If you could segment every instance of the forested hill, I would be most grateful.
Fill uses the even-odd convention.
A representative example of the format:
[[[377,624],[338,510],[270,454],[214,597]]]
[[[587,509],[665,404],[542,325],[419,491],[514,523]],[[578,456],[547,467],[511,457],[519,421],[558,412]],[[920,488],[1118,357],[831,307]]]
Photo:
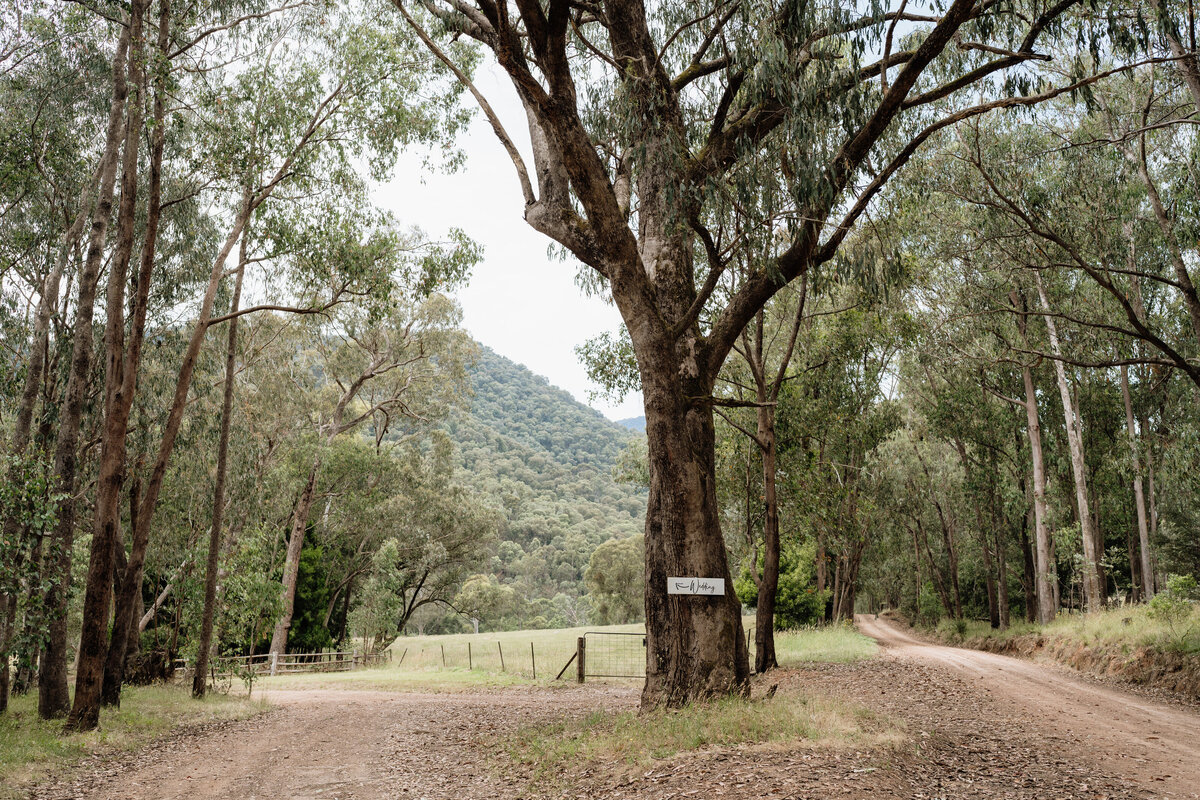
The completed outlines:
[[[485,570],[490,580],[513,591],[505,594],[512,604],[495,602],[497,618],[483,621],[488,628],[581,624],[587,611],[583,576],[594,549],[607,540],[632,536],[642,532],[646,500],[645,491],[635,485],[616,482],[611,475],[619,453],[637,434],[607,419],[525,368],[482,346],[478,360],[470,375],[474,393],[469,410],[456,414],[447,424],[464,473],[462,480],[489,500],[504,516],[497,553]]]
[[[577,401],[567,392],[549,384],[545,378],[481,345],[479,358],[470,376],[474,395],[470,411],[477,421],[506,438],[547,455],[560,465],[592,465],[609,471],[629,437],[629,429],[609,420],[595,410]]]

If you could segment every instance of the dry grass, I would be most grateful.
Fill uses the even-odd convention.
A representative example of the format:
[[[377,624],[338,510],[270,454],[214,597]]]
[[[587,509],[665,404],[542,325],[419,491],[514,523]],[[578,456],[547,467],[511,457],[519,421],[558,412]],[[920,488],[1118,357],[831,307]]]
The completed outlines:
[[[637,767],[684,752],[713,748],[757,746],[816,746],[839,747],[889,745],[903,740],[899,729],[867,708],[831,699],[803,694],[781,694],[769,700],[726,699],[690,705],[678,710],[660,709],[646,712],[594,713],[582,719],[524,729],[507,740],[504,751],[510,760],[525,767],[534,783],[543,783],[580,762],[618,762]]]
[[[1144,605],[1132,605],[1095,612],[1061,614],[1054,622],[1044,626],[1022,621],[1013,623],[1007,630],[993,630],[986,622],[966,621],[959,626],[946,621],[939,625],[937,633],[941,638],[956,642],[974,639],[987,639],[1001,643],[1024,635],[1037,634],[1052,642],[1063,641],[1099,648],[1115,647],[1132,649],[1142,647],[1153,647],[1190,652],[1200,651],[1200,605],[1193,610],[1190,619],[1178,622],[1173,626],[1153,616],[1149,607]]]

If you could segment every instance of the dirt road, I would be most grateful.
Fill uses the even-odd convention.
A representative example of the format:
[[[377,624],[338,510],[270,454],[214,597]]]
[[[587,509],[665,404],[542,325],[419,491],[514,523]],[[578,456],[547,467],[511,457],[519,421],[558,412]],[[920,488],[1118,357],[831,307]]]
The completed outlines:
[[[1200,798],[1200,714],[1194,710],[1153,701],[1125,691],[1093,683],[1061,669],[996,654],[929,644],[915,639],[890,622],[869,615],[856,617],[858,628],[884,646],[888,657],[943,667],[960,674],[1027,719],[1032,725],[1075,739],[1083,748],[1099,755],[1107,766],[1132,782],[1165,797]]]
[[[589,687],[582,691],[572,686],[557,691],[537,688],[436,694],[343,690],[266,691],[262,693],[276,709],[258,718],[203,728],[193,733],[170,737],[138,755],[102,764],[70,780],[47,783],[34,791],[31,800],[179,800],[377,800],[397,798],[462,800],[512,797],[516,788],[495,784],[486,764],[487,744],[521,726],[571,717],[607,708],[636,706],[637,689]]]
[[[339,690],[271,691],[268,698],[278,708],[252,720],[212,725],[168,737],[149,749],[49,782],[32,792],[33,800],[176,800],[287,800],[408,798],[412,800],[508,800],[546,796],[603,800],[670,800],[719,797],[723,800],[1163,800],[1200,797],[1200,714],[1082,680],[1063,670],[986,653],[935,646],[919,642],[886,621],[863,617],[859,627],[885,645],[881,658],[850,664],[815,664],[761,675],[753,690],[757,698],[777,683],[775,703],[802,702],[811,695],[841,697],[890,730],[898,730],[903,742],[894,747],[852,741],[837,747],[799,743],[706,748],[636,765],[617,757],[601,762],[579,760],[564,766],[550,784],[504,758],[504,739],[524,726],[553,724],[592,713],[636,708],[638,688],[599,685],[470,690],[443,694]]]

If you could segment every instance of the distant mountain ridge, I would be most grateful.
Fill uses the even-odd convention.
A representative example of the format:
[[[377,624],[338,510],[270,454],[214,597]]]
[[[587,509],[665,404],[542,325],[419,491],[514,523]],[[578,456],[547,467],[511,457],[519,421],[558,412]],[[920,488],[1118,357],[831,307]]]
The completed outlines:
[[[498,551],[486,571],[499,583],[512,586],[529,605],[522,624],[536,627],[583,623],[583,573],[594,549],[606,540],[635,535],[643,530],[647,491],[613,479],[613,468],[621,452],[637,435],[630,429],[608,419],[524,367],[481,345],[478,359],[469,374],[473,392],[469,409],[453,414],[444,426],[456,446],[463,483],[480,493],[503,515]]]
[[[550,384],[546,378],[534,373],[525,366],[499,355],[484,345],[480,345],[480,355],[470,374],[472,389],[471,414],[497,432],[534,449],[544,451],[560,463],[572,465],[586,463],[610,469],[629,438],[628,426],[609,420],[599,412],[579,402],[569,393]]]
[[[646,423],[644,415],[622,419],[615,422],[617,424],[635,432],[645,433]]]

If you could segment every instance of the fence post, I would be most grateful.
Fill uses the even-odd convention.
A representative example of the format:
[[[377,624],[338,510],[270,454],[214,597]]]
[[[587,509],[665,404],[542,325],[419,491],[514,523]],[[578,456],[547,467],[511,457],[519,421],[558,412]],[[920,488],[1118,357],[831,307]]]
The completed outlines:
[[[497,640],[497,648],[498,648],[502,672],[506,672],[503,653],[501,643]]]
[[[580,636],[577,641],[577,682],[581,684],[585,682],[586,669],[585,665],[586,653],[586,637]]]
[[[533,679],[536,680],[537,673],[536,672],[536,663],[534,647],[534,643],[531,641],[530,645],[531,657],[531,662],[533,674]]]
[[[443,668],[447,667],[446,666],[446,662],[444,644],[440,645],[441,649],[441,653]]]
[[[468,658],[469,670],[473,670],[472,648],[471,644],[468,640]]]
[[[271,652],[270,671],[270,675],[275,676],[277,672],[278,662],[278,652]]]

